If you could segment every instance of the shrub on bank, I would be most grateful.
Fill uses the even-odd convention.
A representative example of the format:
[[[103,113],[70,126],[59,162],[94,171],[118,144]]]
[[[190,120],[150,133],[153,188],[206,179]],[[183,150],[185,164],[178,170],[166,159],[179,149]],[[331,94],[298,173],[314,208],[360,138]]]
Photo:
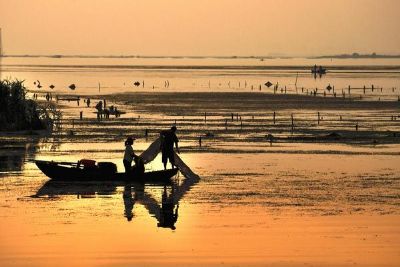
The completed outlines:
[[[46,103],[45,105],[40,105],[32,99],[26,99],[27,90],[23,84],[23,81],[15,80],[0,80],[0,131],[36,130],[41,130],[45,129],[52,130],[55,121],[61,117],[61,113],[50,103]]]

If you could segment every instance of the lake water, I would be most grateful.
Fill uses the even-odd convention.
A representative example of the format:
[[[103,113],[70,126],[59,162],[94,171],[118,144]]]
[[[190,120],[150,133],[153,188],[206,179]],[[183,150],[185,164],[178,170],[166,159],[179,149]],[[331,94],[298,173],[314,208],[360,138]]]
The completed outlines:
[[[399,108],[397,100],[400,88],[399,60],[371,60],[251,59],[136,58],[132,59],[3,58],[2,77],[22,78],[30,91],[39,93],[41,102],[50,84],[54,84],[53,94],[93,95],[93,103],[103,98],[127,112],[120,117],[98,122],[92,108],[86,108],[74,102],[59,102],[59,107],[64,113],[63,126],[51,136],[0,135],[0,266],[288,266],[398,266],[400,262],[400,171]],[[123,142],[127,135],[137,135],[134,147],[139,153],[148,147],[161,130],[177,122],[182,158],[201,179],[190,179],[178,174],[169,185],[155,185],[95,183],[59,183],[51,181],[36,167],[34,160],[75,161],[85,158],[114,162],[122,172]],[[372,86],[383,89],[351,91],[363,95],[361,100],[334,99],[331,93],[325,97],[320,94],[328,84],[335,85],[339,93],[349,85],[353,87]],[[313,64],[327,66],[328,74],[315,79],[308,71]],[[162,169],[161,158],[157,158],[145,167],[148,171]],[[267,80],[280,85],[277,94],[263,85]],[[334,131],[344,138],[337,140],[320,138]],[[321,91],[317,96],[306,96],[306,91],[316,87]],[[276,138],[271,145],[264,137],[270,132]],[[277,123],[272,122],[272,112],[277,110]],[[296,127],[292,130],[290,119],[293,113]],[[323,119],[317,123],[316,112],[321,112]],[[73,82],[78,87],[73,91],[67,87]],[[42,89],[32,83],[37,80],[41,81]],[[149,137],[143,137],[144,129],[149,129]],[[77,119],[83,109],[84,120]],[[201,148],[198,143],[199,136],[203,137]],[[142,84],[137,87],[133,85],[134,80]],[[282,90],[286,84],[287,96]],[[359,129],[353,129],[358,121]]]
[[[357,96],[361,95],[366,99],[397,100],[400,93],[400,59],[307,59],[303,58],[277,59],[236,58],[96,58],[40,58],[2,58],[2,77],[9,77],[23,79],[29,89],[39,91],[49,90],[56,93],[89,94],[109,94],[125,92],[149,91],[176,92],[249,92],[254,91],[273,92],[273,86],[269,88],[264,84],[269,81],[274,85],[278,84],[278,92],[284,92],[285,88],[287,93],[307,93],[318,88],[320,94],[329,85],[334,86],[337,94],[348,93],[348,86],[354,89],[350,93]],[[313,64],[322,65],[328,69],[327,74],[320,77],[314,77],[310,71]],[[69,84],[75,84],[77,88],[74,92],[68,88]],[[33,83],[39,80],[43,88],[39,89]],[[56,86],[53,90],[48,89],[50,85]],[[140,86],[135,86],[133,82],[139,82]],[[362,89],[366,86],[366,92]],[[327,94],[333,94],[333,90]]]

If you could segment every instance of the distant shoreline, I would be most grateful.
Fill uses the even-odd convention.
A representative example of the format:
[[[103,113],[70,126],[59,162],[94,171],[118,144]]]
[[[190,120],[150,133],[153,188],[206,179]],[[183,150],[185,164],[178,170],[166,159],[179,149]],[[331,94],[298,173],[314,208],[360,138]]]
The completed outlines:
[[[254,56],[215,56],[211,55],[197,56],[182,56],[172,55],[168,56],[154,55],[92,55],[64,55],[60,54],[46,55],[13,54],[7,55],[0,55],[0,57],[7,58],[7,57],[12,58],[122,58],[135,58],[152,59],[156,58],[175,59],[228,59],[255,59],[259,60],[270,59],[293,59],[297,58],[310,59],[372,59],[400,59],[400,54],[394,55],[374,54],[362,54],[355,53],[351,54],[324,55],[318,56],[264,56],[260,55]]]
[[[392,59],[390,58],[396,59],[400,58],[400,55],[389,55],[369,54],[364,54],[352,53],[354,54],[350,54],[330,55],[320,56],[314,57],[310,57],[310,59],[327,59],[331,58],[340,59],[386,59],[384,58]]]
[[[287,59],[296,58],[296,57],[284,56],[175,56],[173,55],[169,56],[151,55],[147,56],[143,55],[57,55],[59,54],[53,55],[29,55],[2,55],[2,57],[17,57],[38,58],[42,57],[47,58],[159,58],[182,59],[186,58],[191,59],[203,59],[207,58],[222,59]],[[304,58],[302,57],[297,57],[298,58]]]

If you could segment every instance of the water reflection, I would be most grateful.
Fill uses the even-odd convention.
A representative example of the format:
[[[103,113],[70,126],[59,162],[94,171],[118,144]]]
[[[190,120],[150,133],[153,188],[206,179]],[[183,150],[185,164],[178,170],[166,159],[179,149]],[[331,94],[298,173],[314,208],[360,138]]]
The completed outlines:
[[[42,196],[54,197],[66,195],[75,195],[79,198],[93,197],[97,195],[112,195],[116,193],[117,185],[116,183],[108,182],[110,183],[104,182],[101,183],[97,182],[76,182],[60,181],[50,180],[43,185],[37,192],[33,197],[44,197]]]
[[[154,199],[153,195],[149,194],[150,193],[145,192],[142,201],[143,204],[152,216],[156,218],[158,222],[156,227],[169,228],[173,230],[176,230],[175,224],[178,218],[179,201],[176,188],[176,184],[173,184],[169,190],[167,190],[167,186],[163,186],[161,205]]]
[[[5,175],[11,172],[21,172],[23,169],[24,163],[35,158],[35,155],[40,151],[46,150],[49,151],[54,151],[58,149],[62,141],[53,139],[45,138],[20,138],[22,139],[14,138],[11,140],[6,137],[0,137],[0,176]],[[50,139],[51,143],[48,143]]]
[[[132,198],[132,189],[131,185],[125,185],[123,193],[123,199],[125,208],[124,215],[126,217],[128,221],[131,221],[134,215],[133,212],[134,205],[136,200],[136,193],[134,198],[133,196]]]
[[[182,181],[177,180],[168,188],[166,185],[162,190],[162,196],[161,205],[154,199],[153,195],[148,193],[149,192],[144,192],[142,203],[151,215],[156,218],[158,222],[156,227],[169,228],[173,230],[176,230],[175,223],[177,222],[178,216],[179,202],[183,197],[193,186],[199,182],[200,177],[194,177],[190,178],[187,178]]]
[[[123,217],[128,221],[132,221],[135,216],[134,209],[135,205],[143,205],[152,217],[156,218],[157,222],[157,227],[173,229],[177,229],[175,225],[178,219],[179,202],[183,197],[193,186],[199,182],[199,178],[186,178],[182,180],[178,177],[171,182],[160,184],[126,183],[123,186],[122,199],[124,207]],[[78,199],[83,198],[88,198],[105,195],[114,195],[118,194],[118,188],[122,183],[111,182],[74,182],[50,180],[41,187],[33,197],[48,197],[52,198],[60,196],[71,195],[76,195]],[[161,201],[159,200],[161,195]]]
[[[36,146],[38,142],[33,141],[29,143],[15,142],[8,140],[1,140],[0,143],[0,175],[3,171],[4,173],[11,172],[22,171],[22,167],[24,163],[28,159],[33,158],[36,151]]]

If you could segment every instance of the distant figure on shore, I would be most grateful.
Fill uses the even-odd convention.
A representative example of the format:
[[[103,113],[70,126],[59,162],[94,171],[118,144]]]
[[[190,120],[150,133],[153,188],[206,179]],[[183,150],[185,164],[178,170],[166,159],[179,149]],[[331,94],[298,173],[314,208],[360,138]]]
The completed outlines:
[[[162,160],[164,167],[165,170],[167,165],[168,159],[171,164],[172,168],[174,168],[175,164],[174,155],[174,151],[173,147],[175,143],[176,149],[178,154],[180,153],[179,150],[178,143],[179,141],[176,135],[177,130],[176,126],[172,126],[170,130],[165,130],[160,133],[161,141]]]
[[[126,177],[128,178],[131,173],[132,169],[132,163],[133,159],[135,159],[139,157],[135,154],[132,146],[135,139],[131,137],[128,137],[125,142],[125,150],[124,154],[123,163],[124,164]]]
[[[90,98],[87,98],[86,103],[88,108],[89,106],[90,108]]]
[[[104,102],[100,101],[96,104],[95,108],[97,109],[97,118],[100,119],[101,117],[102,111],[103,113],[103,103]]]

